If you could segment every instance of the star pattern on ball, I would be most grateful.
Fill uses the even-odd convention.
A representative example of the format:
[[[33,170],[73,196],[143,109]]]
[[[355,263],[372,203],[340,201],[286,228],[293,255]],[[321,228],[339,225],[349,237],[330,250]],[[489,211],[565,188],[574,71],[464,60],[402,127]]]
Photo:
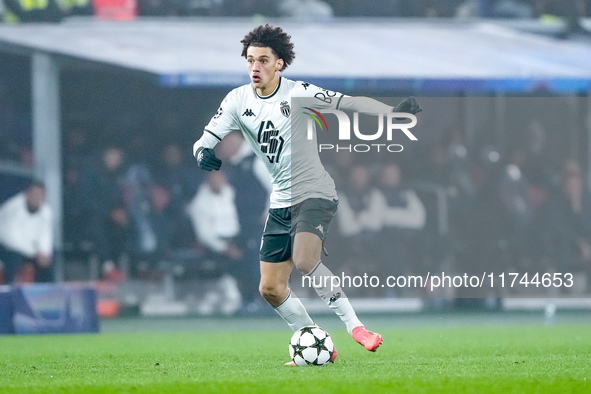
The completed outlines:
[[[310,333],[311,334],[315,337],[315,336],[312,330],[316,327],[314,326],[307,326],[300,329],[302,335],[306,333]]]
[[[322,350],[324,350],[329,351],[325,344],[326,338],[328,337],[321,339],[314,335],[315,343],[309,346],[311,348],[315,348],[317,351],[318,356]]]
[[[299,341],[297,344],[293,345],[292,346],[294,350],[294,358],[293,356],[294,360],[296,356],[300,356],[302,359],[306,359],[305,358],[302,352],[306,347],[299,344]]]

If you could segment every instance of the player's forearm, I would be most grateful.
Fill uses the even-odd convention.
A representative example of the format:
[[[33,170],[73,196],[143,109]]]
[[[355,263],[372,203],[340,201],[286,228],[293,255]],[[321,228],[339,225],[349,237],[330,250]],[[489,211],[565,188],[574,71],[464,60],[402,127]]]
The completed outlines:
[[[194,143],[193,148],[193,155],[195,155],[198,148],[202,147],[207,148],[214,148],[220,140],[217,138],[212,134],[206,131],[204,131],[202,137]]]

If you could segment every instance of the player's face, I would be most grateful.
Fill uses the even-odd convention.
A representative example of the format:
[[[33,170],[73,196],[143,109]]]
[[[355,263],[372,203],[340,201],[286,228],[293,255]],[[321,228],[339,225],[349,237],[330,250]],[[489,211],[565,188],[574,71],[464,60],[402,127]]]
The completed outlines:
[[[268,94],[272,93],[278,82],[278,73],[283,65],[283,60],[277,58],[270,47],[260,47],[250,46],[247,50],[247,62],[249,75],[253,85],[259,93]]]

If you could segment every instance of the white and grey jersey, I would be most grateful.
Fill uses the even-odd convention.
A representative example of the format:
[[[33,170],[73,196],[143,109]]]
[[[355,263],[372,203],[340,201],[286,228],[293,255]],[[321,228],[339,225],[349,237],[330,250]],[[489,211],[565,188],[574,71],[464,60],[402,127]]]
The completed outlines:
[[[280,77],[278,86],[271,95],[264,97],[259,96],[250,84],[239,87],[231,91],[225,98],[214,116],[205,128],[204,135],[194,146],[194,151],[200,146],[212,147],[231,131],[240,130],[251,148],[264,163],[271,176],[273,184],[270,207],[275,208],[289,207],[309,198],[320,198],[333,199],[337,198],[334,182],[319,160],[316,137],[306,138],[308,117],[307,113],[311,108],[315,110],[328,109],[337,109],[343,94],[326,90],[305,82],[295,81]],[[305,100],[306,108],[299,107],[298,100],[293,101],[297,104],[292,104],[292,97],[307,97],[316,99]]]

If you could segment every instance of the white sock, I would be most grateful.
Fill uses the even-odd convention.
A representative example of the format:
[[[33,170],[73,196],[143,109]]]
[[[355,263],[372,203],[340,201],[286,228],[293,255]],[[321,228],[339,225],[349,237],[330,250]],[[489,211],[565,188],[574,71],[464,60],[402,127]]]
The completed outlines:
[[[331,278],[333,274],[320,260],[317,265],[306,276],[310,276],[312,285],[319,296],[345,324],[348,331],[351,335],[354,328],[363,325],[357,317],[355,312],[348,299],[340,286],[331,289]]]
[[[305,308],[297,296],[290,291],[289,294],[283,302],[275,309],[277,312],[290,327],[294,332],[303,327],[314,324],[314,323],[308,314]]]

